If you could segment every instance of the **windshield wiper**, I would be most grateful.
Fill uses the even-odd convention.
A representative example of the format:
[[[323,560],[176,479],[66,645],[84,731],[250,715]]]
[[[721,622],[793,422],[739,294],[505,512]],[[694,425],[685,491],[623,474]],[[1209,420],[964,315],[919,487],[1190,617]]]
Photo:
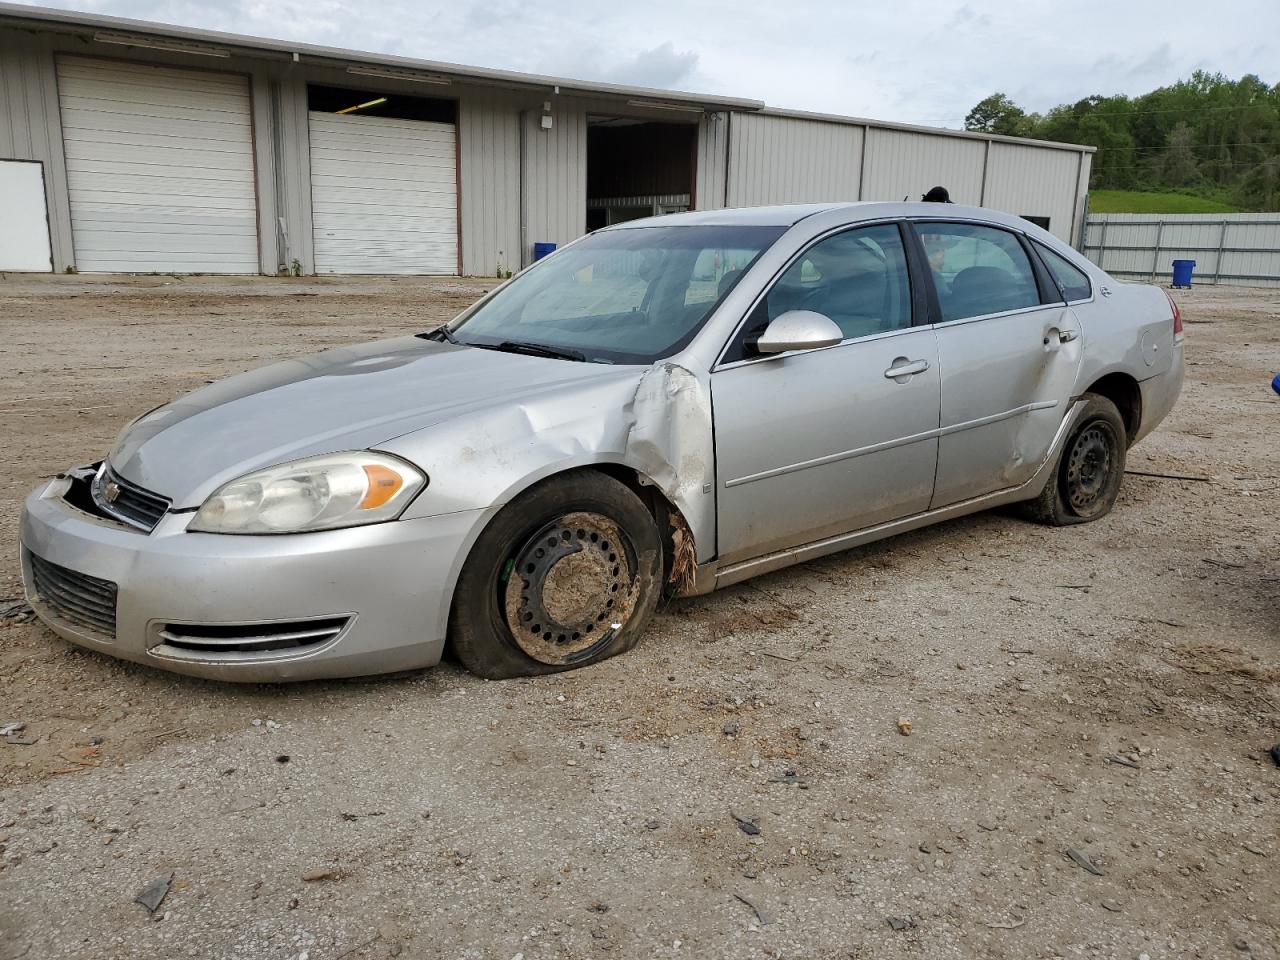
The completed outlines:
[[[585,354],[579,351],[568,348],[553,347],[540,344],[507,340],[494,345],[478,345],[505,352],[584,362],[588,359]]]
[[[558,348],[540,344],[517,341],[503,341],[497,344],[489,344],[466,342],[460,340],[444,325],[432,331],[416,334],[419,338],[443,341],[455,345],[459,344],[504,352],[583,362],[587,361],[586,354],[569,348]]]
[[[434,330],[414,335],[423,339],[431,339],[438,340],[452,344],[456,344],[461,343],[447,327],[447,325],[442,325]]]

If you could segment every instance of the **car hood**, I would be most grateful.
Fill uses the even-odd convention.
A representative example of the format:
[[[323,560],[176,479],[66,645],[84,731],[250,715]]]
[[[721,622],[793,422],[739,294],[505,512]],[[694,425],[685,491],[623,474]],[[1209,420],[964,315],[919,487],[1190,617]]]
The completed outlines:
[[[109,458],[113,469],[125,479],[171,499],[176,509],[198,507],[216,488],[251,471],[313,455],[368,448],[483,407],[522,401],[545,392],[559,392],[602,379],[639,378],[644,368],[601,365],[514,354],[407,337],[341,348],[276,364],[219,381],[151,411],[124,428]]]

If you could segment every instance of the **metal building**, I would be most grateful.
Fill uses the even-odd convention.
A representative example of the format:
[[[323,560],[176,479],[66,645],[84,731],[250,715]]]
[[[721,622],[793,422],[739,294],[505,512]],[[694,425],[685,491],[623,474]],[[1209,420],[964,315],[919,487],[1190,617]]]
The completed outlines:
[[[500,274],[531,262],[535,243],[564,243],[607,223],[663,212],[782,202],[913,198],[938,182],[959,202],[976,203],[1030,217],[1071,243],[1081,240],[1092,148],[772,109],[754,101],[528,75],[0,3],[0,269],[125,272]]]

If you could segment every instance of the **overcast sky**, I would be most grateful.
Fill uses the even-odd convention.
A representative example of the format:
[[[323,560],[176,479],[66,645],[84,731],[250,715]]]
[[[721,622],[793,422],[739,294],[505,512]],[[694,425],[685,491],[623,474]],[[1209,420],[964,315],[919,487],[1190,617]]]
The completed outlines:
[[[1252,71],[1269,84],[1280,83],[1280,0],[969,0],[962,2],[768,0],[640,0],[636,2],[568,0],[84,0],[50,5],[91,12],[480,66],[756,98],[777,106],[959,128],[972,105],[994,90],[1004,91],[1029,110],[1038,111],[1094,93],[1142,93],[1205,68],[1235,77]]]

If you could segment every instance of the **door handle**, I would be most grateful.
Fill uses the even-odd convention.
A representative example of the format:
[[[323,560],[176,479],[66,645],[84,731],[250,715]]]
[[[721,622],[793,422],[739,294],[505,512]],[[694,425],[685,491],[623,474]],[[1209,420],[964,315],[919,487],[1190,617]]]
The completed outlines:
[[[1078,331],[1072,330],[1058,330],[1056,333],[1056,338],[1059,343],[1068,343],[1077,339],[1079,335]],[[1050,334],[1043,337],[1043,342],[1044,346],[1049,347],[1052,343],[1054,339],[1054,335]]]
[[[901,378],[908,378],[916,374],[923,373],[929,369],[929,363],[925,360],[905,361],[905,359],[895,360],[895,365],[884,371],[884,378],[897,380]]]

